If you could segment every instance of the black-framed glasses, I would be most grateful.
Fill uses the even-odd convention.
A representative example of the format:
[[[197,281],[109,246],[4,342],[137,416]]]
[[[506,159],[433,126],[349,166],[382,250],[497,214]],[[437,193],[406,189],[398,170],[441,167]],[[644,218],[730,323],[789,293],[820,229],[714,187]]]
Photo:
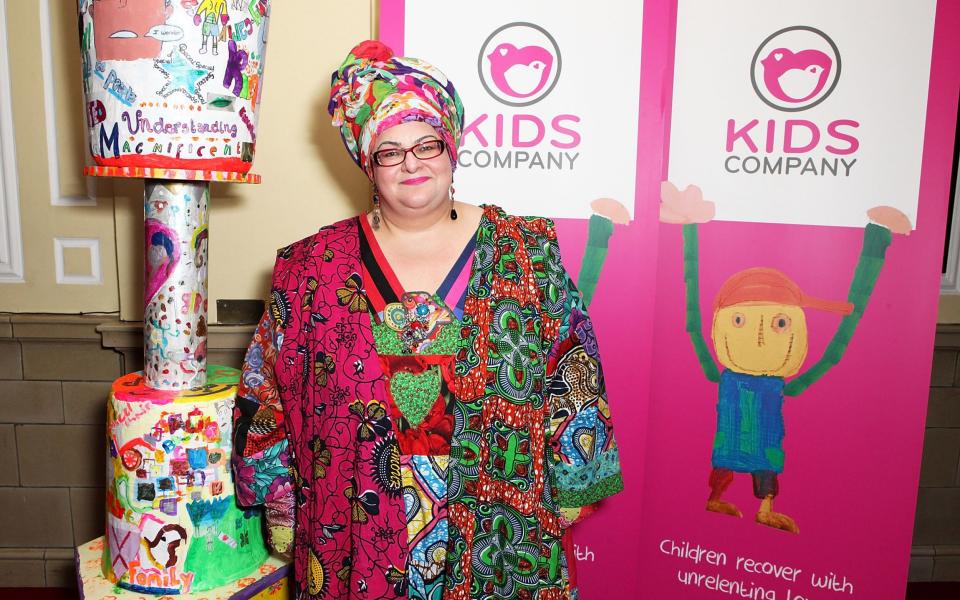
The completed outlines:
[[[377,165],[383,167],[395,166],[401,164],[405,159],[408,152],[412,152],[415,157],[420,160],[427,160],[441,155],[445,149],[445,143],[439,139],[431,139],[419,143],[407,148],[389,148],[377,151],[372,154],[374,160]]]

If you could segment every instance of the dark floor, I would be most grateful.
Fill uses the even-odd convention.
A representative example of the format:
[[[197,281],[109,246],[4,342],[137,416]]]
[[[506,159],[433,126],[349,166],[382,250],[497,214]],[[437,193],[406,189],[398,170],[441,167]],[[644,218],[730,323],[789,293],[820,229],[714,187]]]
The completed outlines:
[[[960,582],[949,582],[947,583],[909,583],[905,600],[960,600]],[[75,590],[59,588],[0,588],[0,600],[17,600],[21,599],[40,600],[76,600],[77,596]]]
[[[909,583],[905,600],[960,600],[960,582],[950,582],[948,583]],[[17,600],[21,599],[40,600],[76,600],[77,596],[75,590],[59,588],[0,588],[0,600]]]
[[[960,596],[960,582],[950,582],[948,583],[912,583],[908,585],[906,600],[957,600]]]

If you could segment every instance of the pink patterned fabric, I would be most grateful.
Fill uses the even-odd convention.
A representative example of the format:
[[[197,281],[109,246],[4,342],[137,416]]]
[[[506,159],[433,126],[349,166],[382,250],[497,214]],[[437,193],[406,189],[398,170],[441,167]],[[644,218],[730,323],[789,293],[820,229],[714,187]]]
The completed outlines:
[[[395,597],[402,583],[407,539],[399,475],[382,471],[396,443],[382,404],[374,398],[385,398],[384,381],[374,348],[366,302],[358,286],[360,268],[357,232],[342,222],[280,252],[274,273],[271,305],[261,324],[260,349],[248,351],[242,385],[238,395],[238,437],[234,460],[238,473],[238,496],[243,503],[267,502],[268,510],[290,490],[274,480],[267,491],[255,489],[272,478],[269,464],[264,466],[264,453],[279,449],[276,464],[292,461],[295,475],[300,477],[294,559],[300,593],[311,597],[366,598]],[[277,386],[276,403],[261,404],[254,409],[241,403],[257,399],[264,386]],[[285,418],[286,440],[263,449],[257,440],[274,436],[279,420]],[[278,351],[269,366],[269,350]],[[254,413],[245,423],[243,411]]]
[[[596,342],[581,297],[562,265],[552,224],[546,219],[513,217],[487,206],[478,232],[456,359],[454,422],[446,480],[448,516],[444,599],[509,598],[566,599],[574,592],[561,540],[565,523],[559,509],[588,507],[623,488]],[[357,218],[336,223],[280,251],[274,273],[272,299],[247,353],[236,411],[234,463],[238,498],[242,504],[266,504],[270,526],[294,524],[288,497],[296,495],[295,570],[298,598],[420,598],[405,576],[412,557],[407,538],[400,450],[387,407],[385,378],[375,349],[363,274]]]

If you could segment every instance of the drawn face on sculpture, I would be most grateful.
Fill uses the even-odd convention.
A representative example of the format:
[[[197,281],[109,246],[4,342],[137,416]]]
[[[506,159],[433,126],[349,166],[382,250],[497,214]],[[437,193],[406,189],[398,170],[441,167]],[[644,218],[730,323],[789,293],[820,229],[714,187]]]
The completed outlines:
[[[159,232],[154,234],[149,245],[147,255],[147,259],[151,272],[159,270],[165,270],[165,267],[172,262],[173,246],[173,242],[168,238]]]
[[[712,329],[712,339],[719,362],[726,368],[739,373],[783,377],[792,376],[800,370],[808,352],[808,334],[804,311],[801,307],[783,304],[748,302],[720,308],[715,312]]]
[[[164,36],[170,36],[168,32],[156,31],[156,27],[163,26],[171,14],[173,9],[168,0],[94,0],[90,10],[94,16],[94,39],[97,60],[121,60],[154,59],[160,56]]]

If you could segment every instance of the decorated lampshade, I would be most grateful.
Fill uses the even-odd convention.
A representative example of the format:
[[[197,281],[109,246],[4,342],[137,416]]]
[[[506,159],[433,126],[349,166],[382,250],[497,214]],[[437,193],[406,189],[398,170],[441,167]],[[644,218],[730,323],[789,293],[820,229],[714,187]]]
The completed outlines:
[[[269,17],[269,0],[79,0],[78,9],[84,88],[90,152],[97,167],[90,174],[117,175],[116,168],[126,169],[130,176],[139,176],[128,169],[169,169],[244,174],[251,169],[255,151]]]

